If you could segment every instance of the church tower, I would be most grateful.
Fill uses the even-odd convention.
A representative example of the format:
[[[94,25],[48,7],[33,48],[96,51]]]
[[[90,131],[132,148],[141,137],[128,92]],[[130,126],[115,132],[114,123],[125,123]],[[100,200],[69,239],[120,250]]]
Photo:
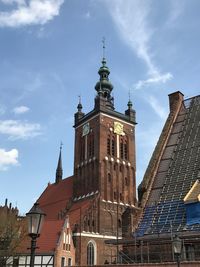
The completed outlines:
[[[112,96],[113,86],[109,79],[110,70],[107,66],[105,57],[103,55],[102,64],[98,72],[100,77],[94,88],[97,93],[94,102],[94,109],[85,115],[82,111],[82,105],[80,99],[75,116],[75,141],[73,191],[73,202],[80,202],[87,198],[96,200],[95,209],[86,219],[84,216],[84,228],[85,232],[98,233],[99,237],[95,237],[96,242],[100,242],[105,251],[104,239],[102,242],[102,236],[106,238],[111,237],[118,240],[122,234],[122,215],[127,208],[134,209],[136,202],[136,191],[135,174],[136,170],[135,147],[135,111],[129,98],[127,110],[123,113],[115,111],[114,100]],[[105,256],[98,254],[98,257],[106,258]],[[99,263],[103,263],[100,259]],[[99,241],[101,236],[101,242]]]

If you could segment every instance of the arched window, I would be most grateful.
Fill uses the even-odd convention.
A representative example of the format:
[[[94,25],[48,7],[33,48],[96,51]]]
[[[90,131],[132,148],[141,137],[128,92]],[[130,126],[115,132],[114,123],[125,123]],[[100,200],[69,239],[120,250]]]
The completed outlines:
[[[87,265],[96,265],[96,243],[92,240],[91,242],[90,240],[87,246]]]

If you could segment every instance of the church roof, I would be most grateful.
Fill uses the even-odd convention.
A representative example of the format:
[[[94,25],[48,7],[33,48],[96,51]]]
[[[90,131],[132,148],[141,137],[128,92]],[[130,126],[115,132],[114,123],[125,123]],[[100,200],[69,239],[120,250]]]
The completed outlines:
[[[200,167],[200,127],[199,123],[200,119],[200,95],[181,102],[181,104],[175,113],[174,108],[170,113],[159,140],[147,170],[148,170],[141,186],[140,189],[143,188],[144,195],[143,195],[142,199],[146,198],[142,215],[136,233],[137,236],[169,233],[180,231],[200,230],[200,224],[189,226],[186,225],[186,208],[184,202],[185,197],[197,179]],[[176,102],[177,96],[179,92],[173,96]]]
[[[48,184],[48,185],[37,201],[39,203],[40,207],[46,214],[46,219],[49,220],[54,220],[58,219],[60,214],[61,215],[66,211],[67,205],[69,201],[72,196],[73,190],[73,176],[64,179],[59,182],[60,183]]]
[[[64,220],[45,220],[43,225],[42,228],[42,232],[40,236],[37,240],[37,247],[38,245],[37,253],[41,253],[39,252],[45,253],[49,253],[54,252],[58,243],[62,228],[64,224]]]

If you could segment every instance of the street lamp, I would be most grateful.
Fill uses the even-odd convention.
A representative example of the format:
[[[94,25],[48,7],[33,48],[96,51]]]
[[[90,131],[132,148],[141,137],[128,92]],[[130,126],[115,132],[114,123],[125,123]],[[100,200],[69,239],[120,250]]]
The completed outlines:
[[[39,203],[35,203],[33,207],[31,209],[26,215],[28,219],[28,231],[29,235],[31,238],[31,254],[30,263],[30,267],[34,267],[34,261],[36,245],[36,240],[40,235],[41,229],[43,222],[45,214],[46,215],[39,207]]]
[[[172,245],[174,254],[177,258],[177,266],[180,267],[180,257],[182,249],[182,241],[176,234],[174,240],[173,238]]]

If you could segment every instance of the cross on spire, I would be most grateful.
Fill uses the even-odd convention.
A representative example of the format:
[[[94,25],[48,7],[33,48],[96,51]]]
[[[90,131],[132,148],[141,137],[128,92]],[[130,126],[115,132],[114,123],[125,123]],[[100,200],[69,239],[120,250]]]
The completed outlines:
[[[62,150],[63,144],[61,140],[60,147],[60,152]]]
[[[105,37],[102,38],[103,48],[103,58],[105,58]]]

